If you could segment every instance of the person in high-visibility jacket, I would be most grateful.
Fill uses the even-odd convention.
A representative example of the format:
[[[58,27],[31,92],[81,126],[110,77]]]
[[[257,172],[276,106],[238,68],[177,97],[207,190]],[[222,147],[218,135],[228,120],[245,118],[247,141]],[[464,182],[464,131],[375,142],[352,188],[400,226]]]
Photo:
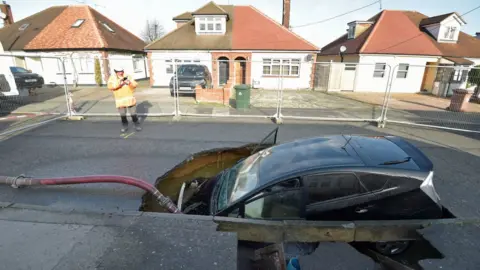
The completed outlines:
[[[108,83],[108,89],[112,91],[114,95],[116,107],[120,114],[122,125],[123,126],[121,130],[122,133],[127,131],[128,127],[127,110],[128,110],[134,123],[136,131],[141,131],[140,123],[136,113],[136,100],[133,94],[137,86],[137,82],[129,75],[125,75],[123,67],[114,69],[115,73],[109,78]]]

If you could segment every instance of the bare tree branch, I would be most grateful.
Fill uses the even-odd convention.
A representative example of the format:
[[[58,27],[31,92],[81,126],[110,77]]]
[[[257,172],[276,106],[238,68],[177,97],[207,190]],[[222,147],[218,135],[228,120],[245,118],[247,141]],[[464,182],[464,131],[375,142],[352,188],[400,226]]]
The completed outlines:
[[[143,31],[141,33],[141,37],[145,42],[150,43],[156,40],[161,37],[165,34],[165,32],[164,28],[157,19],[152,19],[146,21]]]

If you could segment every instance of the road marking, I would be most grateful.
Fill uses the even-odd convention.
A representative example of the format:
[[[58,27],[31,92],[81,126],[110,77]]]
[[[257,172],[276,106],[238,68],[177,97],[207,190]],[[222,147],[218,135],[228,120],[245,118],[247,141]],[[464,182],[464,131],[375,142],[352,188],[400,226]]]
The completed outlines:
[[[124,139],[126,139],[132,135],[136,133],[134,132],[133,132],[129,134],[124,136]]]

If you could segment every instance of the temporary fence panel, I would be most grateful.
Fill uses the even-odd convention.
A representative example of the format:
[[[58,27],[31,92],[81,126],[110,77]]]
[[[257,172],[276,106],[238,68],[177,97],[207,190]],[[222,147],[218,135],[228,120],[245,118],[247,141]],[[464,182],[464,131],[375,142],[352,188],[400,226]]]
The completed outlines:
[[[297,119],[347,121],[379,121],[382,113],[382,109],[388,84],[388,77],[391,67],[385,64],[382,68],[383,92],[367,92],[358,90],[358,85],[362,84],[367,74],[374,77],[375,64],[369,64],[329,62],[314,62],[303,61],[300,66],[312,69],[312,74],[301,74],[296,78],[300,81],[305,79],[310,85],[303,89],[290,89],[283,87],[281,93],[282,99],[280,108],[281,116],[286,119]],[[279,80],[286,80],[283,76]]]
[[[47,63],[52,63],[62,65],[62,61],[60,58],[48,57],[34,57],[17,55],[15,56],[2,54],[0,57],[0,114],[7,114],[33,113],[44,114],[66,114],[68,111],[65,92],[65,85],[50,85],[46,79],[43,70],[47,70],[51,67]]]
[[[178,98],[178,109],[179,115],[192,116],[231,117],[246,117],[271,118],[276,116],[279,103],[279,80],[270,76],[267,81],[262,79],[264,68],[264,61],[248,61],[243,58],[238,57],[231,60],[226,57],[221,56],[216,60],[202,60],[194,57],[188,58],[176,58],[169,60],[175,71],[163,80],[170,81],[169,88],[173,90],[174,96]],[[248,85],[249,91],[236,93],[235,86],[239,85]],[[262,84],[274,87],[267,90],[259,88]],[[270,61],[268,68],[273,67]]]
[[[385,123],[397,123],[469,132],[480,133],[480,106],[479,99],[480,69],[465,65],[456,65],[452,64],[437,65],[412,65],[400,64],[395,66],[392,73],[391,83],[385,108]],[[398,93],[399,88],[405,88],[405,93]]]
[[[57,85],[53,85],[48,82],[49,78],[48,71],[52,65],[58,65],[62,66],[62,59],[56,57],[42,56],[27,54],[0,54],[0,133],[3,135],[30,127],[61,116],[63,117],[69,114],[69,109],[66,96],[66,88],[65,84]]]
[[[151,82],[148,71],[149,67],[149,63],[144,55],[126,54],[115,53],[117,54],[109,54],[107,58],[98,57],[98,55],[81,55],[77,58],[73,57],[69,57],[65,59],[65,66],[70,65],[74,80],[68,83],[73,83],[69,96],[73,102],[72,109],[73,113],[77,115],[88,116],[118,116],[114,95],[112,91],[108,89],[108,81],[111,76],[115,76],[115,70],[124,70],[124,77],[130,77],[137,82],[137,87],[134,91],[136,102],[137,114],[141,116],[172,116],[175,112],[174,102],[167,91],[162,91],[151,86]],[[67,77],[70,72],[67,70]]]

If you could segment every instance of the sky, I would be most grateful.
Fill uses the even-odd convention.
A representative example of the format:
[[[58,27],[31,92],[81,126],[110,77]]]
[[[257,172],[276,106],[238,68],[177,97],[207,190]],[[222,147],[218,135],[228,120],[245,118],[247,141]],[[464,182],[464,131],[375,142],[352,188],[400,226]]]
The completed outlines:
[[[19,20],[52,6],[59,5],[77,5],[83,3],[90,5],[101,13],[118,23],[134,34],[139,35],[147,19],[158,19],[167,32],[174,30],[177,25],[172,21],[173,17],[187,11],[193,11],[210,1],[203,0],[79,0],[6,0],[11,5],[14,19]],[[373,0],[291,0],[291,24],[293,31],[320,48],[347,32],[347,23],[356,20],[366,20],[381,11],[379,3],[334,19],[321,23],[303,27],[294,27],[327,19],[370,4],[377,1]],[[434,16],[455,11],[462,14],[480,5],[479,0],[382,0],[382,8],[392,10],[416,10],[428,16]],[[281,23],[282,15],[282,0],[216,0],[216,4],[252,5],[263,12],[268,16]],[[480,32],[480,8],[464,16],[467,23],[461,30],[471,35]]]

